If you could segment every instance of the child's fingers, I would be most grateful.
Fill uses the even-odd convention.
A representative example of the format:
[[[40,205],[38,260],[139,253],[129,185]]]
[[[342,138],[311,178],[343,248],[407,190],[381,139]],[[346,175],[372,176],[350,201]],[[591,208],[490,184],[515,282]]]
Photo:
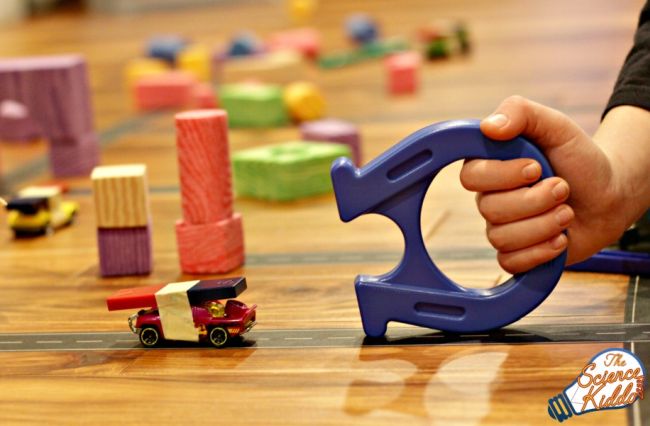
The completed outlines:
[[[488,160],[478,159],[465,162],[461,170],[460,179],[463,186],[468,190],[478,192],[499,191],[517,188],[528,185],[538,180],[541,175],[541,165],[534,160],[522,158],[504,161],[496,160]]]
[[[512,96],[505,99],[499,106],[494,113],[482,120],[481,125],[481,130],[487,137],[498,140],[509,140],[521,134],[529,138],[544,151],[573,141],[584,135],[580,128],[561,112],[537,103],[520,96]]]
[[[552,238],[567,228],[574,218],[574,212],[568,205],[563,204],[543,214],[522,220],[498,225],[488,224],[486,232],[488,240],[495,249],[500,252],[510,252],[519,250],[536,245]]]
[[[506,271],[512,274],[524,272],[549,261],[558,256],[561,252],[567,248],[568,242],[567,235],[560,233],[550,239],[533,246],[523,249],[511,252],[498,252],[497,259],[501,267]]]
[[[478,210],[487,221],[493,224],[503,224],[539,215],[566,201],[569,195],[569,187],[565,180],[558,177],[552,177],[543,180],[531,187],[525,187],[508,191],[479,193],[477,197]]]

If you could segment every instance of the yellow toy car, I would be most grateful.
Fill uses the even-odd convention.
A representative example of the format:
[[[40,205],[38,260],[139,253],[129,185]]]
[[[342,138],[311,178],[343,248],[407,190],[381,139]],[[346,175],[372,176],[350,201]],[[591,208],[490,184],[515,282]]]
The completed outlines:
[[[56,229],[66,226],[72,223],[79,209],[78,202],[62,201],[61,188],[56,186],[32,186],[21,190],[16,197],[10,200],[6,207],[8,211],[8,223],[17,238],[20,237],[50,234]]]

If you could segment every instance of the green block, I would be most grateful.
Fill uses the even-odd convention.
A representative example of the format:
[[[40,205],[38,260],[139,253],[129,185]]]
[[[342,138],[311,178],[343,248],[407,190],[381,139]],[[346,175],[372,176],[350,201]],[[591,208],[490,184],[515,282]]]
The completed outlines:
[[[237,195],[275,201],[288,201],[333,191],[329,172],[333,160],[343,156],[351,157],[350,147],[341,144],[320,142],[293,141],[286,143],[241,151],[234,154],[232,159],[235,189]]]
[[[397,38],[393,39],[380,40],[365,44],[356,50],[336,53],[319,57],[318,65],[322,68],[328,69],[345,67],[359,62],[371,59],[378,58],[397,52],[407,50],[409,47],[408,43],[402,39]]]
[[[230,127],[279,127],[287,124],[289,119],[283,98],[282,87],[274,85],[252,84],[231,84],[221,86],[219,93],[221,105],[228,113]]]

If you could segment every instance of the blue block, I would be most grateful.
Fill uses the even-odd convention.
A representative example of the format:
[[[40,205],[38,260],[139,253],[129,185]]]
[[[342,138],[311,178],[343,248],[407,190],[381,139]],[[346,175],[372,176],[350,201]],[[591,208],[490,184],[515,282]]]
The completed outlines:
[[[349,17],[346,21],[345,26],[348,37],[357,43],[364,44],[375,41],[378,37],[378,29],[376,24],[372,18],[364,14],[356,14]]]
[[[234,37],[231,41],[229,46],[227,50],[227,55],[231,57],[237,57],[246,56],[258,53],[260,53],[262,49],[260,42],[254,34],[250,33],[241,33]]]
[[[340,217],[345,223],[370,212],[386,216],[398,225],[404,236],[405,252],[399,265],[388,273],[378,276],[361,275],[356,278],[355,287],[364,329],[368,336],[379,337],[384,335],[388,321],[395,321],[457,333],[477,332],[498,328],[516,321],[537,307],[554,289],[562,273],[566,258],[566,251],[553,260],[523,274],[518,274],[499,286],[488,289],[472,289],[455,283],[441,272],[430,257],[423,241],[420,221],[422,204],[430,184],[441,169],[458,160],[469,158],[497,159],[532,158],[542,165],[542,178],[553,176],[551,167],[540,151],[530,142],[521,137],[505,142],[492,141],[481,133],[478,120],[457,120],[430,125],[412,134],[359,170],[348,158],[340,158],[332,164],[331,174]]]
[[[159,35],[151,38],[148,42],[146,49],[147,56],[164,60],[169,62],[174,63],[178,54],[187,46],[189,40],[177,35]]]

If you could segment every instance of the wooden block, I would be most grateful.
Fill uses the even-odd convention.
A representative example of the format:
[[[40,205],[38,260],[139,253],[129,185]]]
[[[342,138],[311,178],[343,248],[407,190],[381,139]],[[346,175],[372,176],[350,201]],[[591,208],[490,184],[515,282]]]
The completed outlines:
[[[250,32],[242,32],[237,34],[231,39],[227,48],[224,53],[225,57],[239,57],[253,55],[263,52],[264,47],[256,35]]]
[[[220,69],[219,81],[222,83],[235,83],[250,80],[258,80],[266,83],[285,84],[298,80],[304,79],[305,71],[304,63],[301,54],[290,50],[278,50],[269,53],[236,58],[223,62]]]
[[[18,102],[10,100],[0,101],[0,140],[7,141],[31,141],[37,139],[42,136],[42,130],[36,121],[30,116],[26,106]]]
[[[164,60],[172,64],[176,62],[177,57],[182,50],[186,47],[189,42],[188,39],[182,36],[173,34],[169,34],[165,35],[160,35],[153,37],[148,41],[146,49],[147,56]]]
[[[146,166],[142,164],[135,164],[131,165],[101,166],[94,169],[91,176],[92,181],[97,224],[101,228],[115,228],[138,227],[146,226],[150,221],[150,215]]]
[[[152,267],[151,226],[148,225],[144,227],[124,228],[98,228],[97,234],[98,242],[98,250],[100,262],[100,272],[103,277],[112,276],[137,275],[150,274]]]
[[[315,28],[299,28],[275,33],[270,36],[268,43],[269,49],[274,50],[293,50],[302,54],[305,58],[312,59],[316,59],[320,53],[321,47],[320,33]]]
[[[312,18],[316,11],[318,4],[318,0],[287,0],[288,11],[291,18],[294,22],[299,23],[303,23],[308,21]]]
[[[211,53],[207,46],[198,44],[194,44],[187,47],[179,53],[176,61],[176,65],[179,70],[192,74],[198,81],[207,82],[211,80]]]
[[[98,138],[96,133],[92,132],[85,135],[73,138],[57,139],[50,140],[49,149],[49,159],[52,172],[55,177],[87,176],[100,161],[100,154]]]
[[[242,219],[240,214],[236,213],[230,218],[219,222],[195,225],[179,220],[176,224],[176,231],[179,256],[182,272],[189,274],[210,274],[225,273],[235,269],[244,263],[244,247]]]
[[[168,284],[155,294],[161,325],[166,339],[192,341],[198,342],[199,338],[198,330],[195,326],[193,316],[193,312],[186,292],[199,281],[195,280]]]
[[[218,105],[216,91],[210,83],[199,83],[194,86],[193,93],[193,107],[199,109],[211,109],[218,108]]]
[[[321,118],[325,115],[326,107],[326,103],[323,95],[319,88],[314,84],[309,82],[296,82],[290,84],[285,87],[283,95],[284,100],[289,113],[295,121],[300,122],[310,120],[315,120]]]
[[[182,202],[183,218],[189,224],[202,224],[218,222],[232,217],[232,192],[230,158],[228,143],[228,116],[224,110],[197,110],[180,113],[175,116],[177,136],[177,148]]]
[[[387,76],[387,89],[392,94],[398,94],[413,93],[417,91],[418,85],[418,74],[421,62],[421,57],[419,53],[411,51],[393,54],[385,59],[385,68]]]
[[[170,71],[171,69],[168,63],[164,60],[152,58],[136,58],[129,61],[126,66],[124,72],[126,86],[132,88],[140,78],[147,76],[166,73]]]
[[[87,171],[87,164],[95,165],[98,158],[98,142],[94,132],[92,108],[86,62],[81,56],[77,55],[55,56],[5,59],[0,60],[0,104],[8,101],[22,104],[27,110],[28,116],[34,120],[42,131],[42,135],[50,141],[50,153],[59,154],[66,150],[71,154],[69,166],[63,157],[51,159],[51,164],[58,166],[52,170],[55,176],[62,176],[59,171],[75,174],[79,171],[84,175]],[[61,145],[55,149],[52,144]]]
[[[379,34],[378,27],[373,18],[365,14],[359,13],[348,16],[345,22],[345,28],[349,39],[358,44],[364,44],[372,42],[377,39]]]
[[[330,192],[332,188],[329,172],[333,161],[342,156],[350,156],[350,151],[347,146],[335,143],[312,143],[300,141],[295,141],[282,144],[240,151],[233,155],[233,166],[235,177],[235,187],[238,195],[262,199],[278,201],[287,201]]]
[[[301,139],[316,142],[321,141],[341,143],[347,145],[351,150],[353,162],[357,165],[361,165],[362,156],[361,153],[361,139],[358,127],[352,123],[336,119],[325,119],[303,123],[300,127],[301,135]]]
[[[193,75],[184,72],[172,71],[167,73],[144,76],[137,80],[133,90],[136,107],[140,110],[144,111],[171,108],[181,108],[191,106],[193,99],[193,92],[196,84],[196,80]]]
[[[288,123],[288,115],[284,101],[281,87],[273,85],[242,83],[221,86],[219,95],[220,103],[228,113],[231,127],[275,127],[282,126]]]

